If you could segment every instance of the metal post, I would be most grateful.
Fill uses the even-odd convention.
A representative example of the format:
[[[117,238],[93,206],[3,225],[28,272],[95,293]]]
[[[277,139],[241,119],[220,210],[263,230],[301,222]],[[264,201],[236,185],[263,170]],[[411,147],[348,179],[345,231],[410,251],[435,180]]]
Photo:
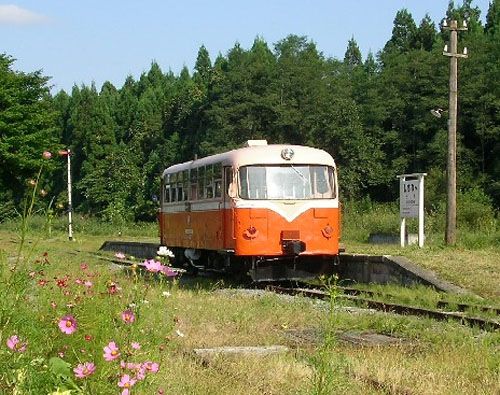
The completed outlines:
[[[67,178],[68,186],[67,184],[68,190],[68,236],[70,241],[73,240],[72,223],[72,194],[71,171],[71,153],[70,149],[67,149]]]
[[[458,36],[458,30],[468,30],[465,26],[459,28],[456,20],[452,20],[449,25],[442,26],[444,29],[450,31],[450,39],[449,52],[445,50],[442,54],[450,57],[449,101],[448,140],[447,171],[447,209],[445,238],[446,244],[451,245],[455,244],[456,240],[456,181],[457,177],[456,162],[456,145],[457,123],[457,109],[458,87],[458,57],[468,57],[465,53],[463,55],[457,53]]]
[[[424,245],[424,189],[424,177],[425,173],[419,175],[418,178],[419,183],[418,188],[419,197],[418,218],[418,244],[421,249]]]

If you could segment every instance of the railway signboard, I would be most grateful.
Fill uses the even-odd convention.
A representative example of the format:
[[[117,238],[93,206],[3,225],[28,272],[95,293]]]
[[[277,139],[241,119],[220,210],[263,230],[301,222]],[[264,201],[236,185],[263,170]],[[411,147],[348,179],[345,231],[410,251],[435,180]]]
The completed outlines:
[[[418,218],[419,198],[419,180],[411,180],[401,179],[400,186],[400,213],[401,217],[410,218]]]
[[[418,241],[419,247],[423,247],[424,241],[424,178],[427,174],[425,173],[402,174],[398,176],[400,182],[400,215],[401,223],[400,230],[401,246],[404,247],[406,238],[406,218],[418,218]]]

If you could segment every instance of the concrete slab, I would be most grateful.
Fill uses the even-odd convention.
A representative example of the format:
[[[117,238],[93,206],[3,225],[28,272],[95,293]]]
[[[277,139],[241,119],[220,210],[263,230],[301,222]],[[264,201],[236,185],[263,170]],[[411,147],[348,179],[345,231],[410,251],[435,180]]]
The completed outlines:
[[[434,272],[422,268],[413,263],[406,258],[400,256],[382,255],[348,254],[340,254],[340,261],[337,271],[340,278],[346,280],[351,280],[360,283],[387,284],[414,285],[420,284],[430,286],[440,291],[461,294],[470,294],[471,292],[439,278]]]
[[[203,348],[193,349],[193,353],[198,356],[204,358],[213,356],[218,355],[236,355],[238,354],[243,355],[266,356],[264,355],[284,353],[289,351],[289,347],[278,345],[273,345],[271,346],[230,346],[210,348]]]

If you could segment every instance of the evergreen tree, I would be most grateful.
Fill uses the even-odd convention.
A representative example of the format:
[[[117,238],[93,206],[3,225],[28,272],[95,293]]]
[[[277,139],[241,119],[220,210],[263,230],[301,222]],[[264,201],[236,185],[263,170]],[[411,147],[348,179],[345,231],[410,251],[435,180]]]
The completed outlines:
[[[196,82],[203,86],[207,87],[210,82],[211,76],[212,67],[210,57],[206,48],[203,44],[199,49],[194,69],[195,71],[193,77]]]
[[[395,51],[401,53],[405,53],[414,48],[415,47],[417,27],[411,14],[407,9],[403,9],[398,11],[393,22],[394,24],[392,31],[392,36],[384,48],[384,52],[388,52]]]
[[[328,88],[327,81],[328,72],[323,56],[317,49],[315,43],[302,36],[291,35],[275,44],[275,51],[277,58],[277,77],[275,83],[278,96],[278,103],[277,107],[278,121],[277,141],[299,144],[304,144],[311,141],[310,136],[310,131],[306,122],[308,114],[313,114],[319,102],[323,101]]]
[[[489,5],[488,11],[486,17],[486,21],[485,30],[488,34],[495,35],[500,28],[500,0],[492,0]]]
[[[348,42],[348,44],[344,57],[344,63],[351,68],[355,67],[356,66],[362,65],[362,57],[361,52],[356,41],[355,40],[353,36]]]
[[[434,22],[433,22],[427,13],[422,20],[416,32],[415,45],[417,49],[421,48],[427,51],[431,51],[435,42],[437,33]]]
[[[84,86],[80,89],[74,87],[73,91],[78,97],[73,107],[70,120],[72,128],[71,147],[74,154],[73,159],[75,182],[77,186],[75,200],[75,206],[80,204],[85,211],[98,212],[105,208],[100,205],[101,201],[88,191],[89,182],[84,180],[98,180],[93,173],[98,170],[101,163],[109,161],[109,155],[116,143],[115,134],[116,125],[109,109],[99,97],[95,85],[92,83],[91,87]],[[107,182],[103,178],[102,183]],[[78,185],[79,180],[83,182]]]
[[[11,68],[15,60],[4,54],[0,54],[0,205],[4,205],[8,202],[18,204],[22,198],[24,189],[26,187],[28,178],[34,178],[42,163],[42,153],[46,150],[52,151],[56,148],[58,141],[56,114],[50,98],[48,83],[49,78],[42,75],[41,71],[26,73],[15,71]],[[45,166],[55,165],[52,162],[45,161]]]
[[[130,141],[134,133],[132,129],[137,110],[138,102],[136,84],[132,76],[129,75],[126,79],[124,84],[119,93],[119,97],[116,104],[115,115],[118,128],[117,130],[116,137],[117,142],[123,141],[126,142]]]

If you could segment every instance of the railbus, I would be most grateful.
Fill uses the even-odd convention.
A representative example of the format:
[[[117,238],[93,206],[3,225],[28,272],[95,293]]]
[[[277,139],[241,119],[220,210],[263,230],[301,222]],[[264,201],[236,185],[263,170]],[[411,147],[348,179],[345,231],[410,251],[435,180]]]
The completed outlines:
[[[284,144],[268,145],[265,140],[250,140],[241,148],[168,167],[162,174],[161,191],[161,204],[159,212],[160,243],[175,252],[174,264],[195,269],[203,268],[211,270],[248,274],[256,281],[311,278],[323,273],[331,273],[339,255],[340,214],[336,165],[331,155],[322,150],[310,147]]]

